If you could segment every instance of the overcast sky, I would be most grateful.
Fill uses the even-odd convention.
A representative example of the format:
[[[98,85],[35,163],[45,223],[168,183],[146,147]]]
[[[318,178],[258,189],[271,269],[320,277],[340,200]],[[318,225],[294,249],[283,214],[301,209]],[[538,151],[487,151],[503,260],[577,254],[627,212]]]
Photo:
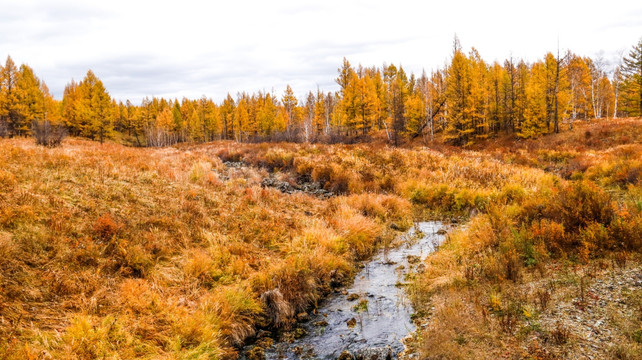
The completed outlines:
[[[159,1],[113,0],[94,3],[86,0],[16,1],[0,0],[0,54],[3,63],[8,54],[18,63],[27,63],[45,81],[56,98],[61,98],[64,87],[71,79],[81,80],[89,68],[103,81],[112,96],[120,100],[130,99],[137,103],[145,96],[181,97],[196,98],[204,95],[220,102],[228,92],[234,95],[240,91],[275,91],[280,97],[287,83],[291,84],[298,95],[317,88],[328,91],[337,89],[334,79],[344,56],[353,64],[369,66],[387,63],[401,64],[408,72],[420,73],[441,67],[450,56],[454,33],[458,35],[465,51],[474,46],[486,61],[502,60],[510,56],[532,61],[557,48],[568,49],[582,55],[594,56],[603,50],[606,60],[613,60],[621,50],[626,53],[642,36],[642,1],[568,1],[554,0],[518,1],[372,1],[327,0],[311,2],[302,0],[242,1]]]

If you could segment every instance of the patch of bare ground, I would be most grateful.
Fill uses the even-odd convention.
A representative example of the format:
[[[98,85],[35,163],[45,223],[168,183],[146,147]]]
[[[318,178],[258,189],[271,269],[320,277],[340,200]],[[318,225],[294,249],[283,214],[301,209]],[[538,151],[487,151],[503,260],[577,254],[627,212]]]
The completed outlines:
[[[613,268],[606,270],[597,270],[593,268],[587,268],[572,274],[563,274],[545,284],[541,282],[532,284],[532,286],[541,289],[547,287],[553,291],[552,304],[539,315],[539,324],[543,331],[535,334],[528,339],[531,344],[537,342],[549,345],[552,355],[578,359],[604,359],[608,358],[627,359],[642,359],[642,347],[640,343],[642,339],[642,267],[637,265],[627,269]]]

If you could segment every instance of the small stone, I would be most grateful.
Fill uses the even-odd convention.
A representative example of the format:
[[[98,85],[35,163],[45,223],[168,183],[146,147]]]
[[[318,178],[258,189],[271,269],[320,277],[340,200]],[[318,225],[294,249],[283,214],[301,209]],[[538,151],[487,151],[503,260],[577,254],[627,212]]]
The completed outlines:
[[[346,321],[347,325],[350,328],[354,328],[352,327],[356,326],[357,321],[354,317]]]
[[[354,360],[354,356],[349,352],[346,350],[344,350],[339,356],[337,359],[338,360]]]
[[[300,322],[304,322],[309,320],[309,314],[305,312],[304,312],[297,314],[297,320]]]
[[[376,347],[359,350],[356,354],[355,358],[359,360],[363,359],[364,360],[387,360],[392,359],[392,349],[388,346],[383,347]]]
[[[274,342],[274,340],[270,338],[263,338],[258,340],[257,340],[255,344],[255,347],[259,347],[265,349],[266,349],[272,346]]]
[[[307,335],[307,331],[305,329],[301,328],[296,328],[294,331],[294,337],[295,339],[299,339]]]
[[[407,258],[408,263],[413,264],[420,262],[420,260],[421,260],[419,256],[412,255],[408,255]]]

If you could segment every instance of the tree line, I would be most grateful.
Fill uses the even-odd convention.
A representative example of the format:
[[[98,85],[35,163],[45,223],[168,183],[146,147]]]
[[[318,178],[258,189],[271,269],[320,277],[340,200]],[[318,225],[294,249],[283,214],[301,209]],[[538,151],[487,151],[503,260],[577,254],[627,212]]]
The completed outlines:
[[[138,146],[164,146],[182,142],[204,142],[221,139],[241,141],[285,141],[326,142],[358,140],[376,131],[383,132],[391,143],[396,144],[419,136],[431,141],[438,132],[450,143],[464,146],[499,133],[509,133],[523,139],[559,131],[562,126],[572,126],[574,120],[609,117],[642,116],[642,39],[616,64],[611,65],[601,57],[590,58],[567,51],[561,54],[548,52],[543,58],[531,63],[514,58],[487,63],[474,48],[465,53],[456,37],[449,62],[442,68],[418,75],[406,73],[402,66],[388,65],[373,67],[353,66],[346,58],[338,69],[337,92],[311,91],[302,98],[297,98],[289,84],[281,96],[268,92],[228,94],[222,102],[216,103],[211,98],[185,99],[144,98],[140,104],[113,100],[101,81],[90,69],[81,82],[71,81],[65,88],[62,101],[54,99],[43,81],[25,63],[17,68],[10,56],[0,68],[0,136],[24,136],[32,134],[35,123],[43,121],[65,127],[70,134],[101,141],[112,139]]]

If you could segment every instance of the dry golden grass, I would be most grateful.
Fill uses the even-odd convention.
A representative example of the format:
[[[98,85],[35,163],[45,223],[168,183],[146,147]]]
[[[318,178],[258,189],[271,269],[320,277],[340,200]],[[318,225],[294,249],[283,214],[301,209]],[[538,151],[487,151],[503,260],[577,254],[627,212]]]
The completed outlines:
[[[642,154],[640,145],[641,127],[639,120],[624,120],[610,124],[595,123],[564,134],[532,143],[520,150],[521,163],[562,176],[540,177],[538,191],[522,192],[518,181],[502,195],[513,202],[495,202],[487,211],[476,216],[464,227],[452,232],[440,250],[428,259],[425,273],[410,287],[416,310],[426,326],[411,344],[425,358],[514,358],[535,359],[582,358],[588,350],[580,345],[588,340],[578,335],[582,331],[559,322],[554,326],[542,320],[554,317],[556,309],[574,298],[585,299],[585,279],[597,276],[606,281],[622,267],[638,268],[642,246],[642,182],[638,174]],[[604,325],[617,339],[617,343],[603,342],[590,354],[606,358],[637,358],[641,356],[639,342],[632,340],[642,324],[641,317],[616,311]],[[606,137],[618,139],[612,148],[604,147],[602,143],[590,150],[568,150],[580,133],[605,130],[611,134],[631,134],[623,140],[616,135]],[[629,297],[625,303],[628,308],[639,309],[639,297]],[[513,155],[496,153],[495,157],[512,162]],[[573,161],[582,161],[582,166],[573,167]],[[576,300],[574,307],[582,308],[581,300]],[[556,143],[561,136],[565,141]]]
[[[300,312],[316,302],[334,283],[350,278],[356,260],[371,253],[380,239],[391,236],[388,226],[392,220],[407,226],[412,221],[409,202],[390,196],[340,198],[325,201],[303,194],[285,195],[275,190],[261,188],[259,182],[268,172],[257,168],[227,169],[212,151],[230,146],[226,143],[192,149],[133,149],[114,144],[99,145],[89,141],[67,140],[61,149],[42,148],[25,139],[0,140],[0,270],[1,295],[0,300],[0,354],[7,359],[46,357],[61,358],[214,358],[235,356],[234,347],[254,333],[256,325],[289,325],[293,313],[286,313],[283,319],[270,319],[260,295],[277,289],[287,307]]]
[[[290,327],[297,312],[309,310],[336,285],[351,278],[356,264],[412,224],[413,217],[470,218],[427,262],[426,272],[410,287],[419,317],[428,322],[415,344],[423,357],[448,358],[554,356],[559,348],[530,343],[539,306],[555,306],[555,301],[528,289],[531,285],[558,272],[558,266],[582,267],[608,257],[619,263],[637,264],[642,232],[641,147],[639,125],[633,119],[610,123],[594,123],[560,135],[471,151],[443,147],[439,151],[423,147],[397,149],[379,145],[241,144],[227,142],[159,149],[142,149],[70,139],[57,149],[39,147],[25,139],[0,139],[0,357],[7,359],[184,358],[235,358],[239,345],[261,327]],[[261,180],[271,174],[290,183],[315,181],[339,196],[325,200],[303,193],[286,194],[261,186]],[[227,168],[225,161],[243,162],[244,166]],[[638,325],[626,322],[628,330]]]

